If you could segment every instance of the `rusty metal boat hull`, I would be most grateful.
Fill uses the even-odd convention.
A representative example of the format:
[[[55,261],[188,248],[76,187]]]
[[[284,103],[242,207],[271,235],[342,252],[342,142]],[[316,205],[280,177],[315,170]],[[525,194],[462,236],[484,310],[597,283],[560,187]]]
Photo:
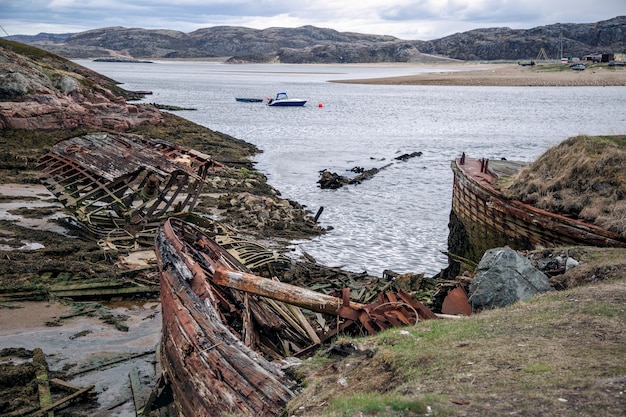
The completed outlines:
[[[540,247],[552,247],[566,245],[588,245],[606,247],[626,247],[626,241],[617,234],[587,222],[543,210],[521,202],[504,198],[493,183],[497,177],[488,164],[495,165],[498,161],[470,158],[464,155],[451,163],[454,175],[452,211],[462,224],[468,240],[470,248],[467,253],[455,253],[477,262],[486,249],[507,245],[517,250],[528,250]]]

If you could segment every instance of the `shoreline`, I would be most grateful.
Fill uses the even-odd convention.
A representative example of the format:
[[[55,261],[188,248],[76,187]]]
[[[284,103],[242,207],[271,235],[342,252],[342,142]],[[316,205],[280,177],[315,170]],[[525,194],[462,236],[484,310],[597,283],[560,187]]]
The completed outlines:
[[[334,80],[329,82],[342,83],[380,85],[425,85],[448,86],[477,86],[546,87],[572,87],[595,86],[626,86],[626,67],[609,67],[605,65],[593,64],[583,71],[577,71],[561,67],[561,64],[539,64],[532,67],[513,64],[480,63],[436,64],[428,63],[423,65],[442,68],[441,72],[424,72],[413,75],[381,78]]]

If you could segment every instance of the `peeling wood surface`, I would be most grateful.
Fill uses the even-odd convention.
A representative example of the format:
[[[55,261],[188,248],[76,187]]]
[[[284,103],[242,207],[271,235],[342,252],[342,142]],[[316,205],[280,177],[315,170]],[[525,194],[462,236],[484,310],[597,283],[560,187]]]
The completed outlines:
[[[341,298],[330,296],[303,288],[260,277],[255,275],[242,272],[234,271],[223,268],[218,268],[215,272],[213,279],[215,283],[220,285],[238,289],[250,293],[264,296],[289,304],[301,307],[317,312],[331,315],[336,314],[338,309],[344,304]],[[348,307],[357,310],[364,308],[364,305],[348,301]]]
[[[237,303],[245,300],[220,291],[211,282],[211,276],[217,265],[244,268],[225,251],[221,252],[208,250],[200,253],[203,257],[194,259],[195,252],[179,239],[181,233],[201,248],[208,242],[198,239],[199,230],[174,219],[169,219],[157,235],[157,256],[161,273],[161,297],[163,317],[162,364],[178,405],[186,416],[213,416],[225,412],[259,416],[276,416],[294,394],[292,389],[296,384],[262,355],[245,344],[243,340],[255,340],[258,349],[262,343],[260,335],[254,334],[247,337],[241,335],[242,328],[238,330],[231,328],[225,314],[237,315],[240,311]],[[256,300],[250,300],[251,320],[269,322],[272,317],[265,317]],[[282,325],[278,320],[275,325]]]

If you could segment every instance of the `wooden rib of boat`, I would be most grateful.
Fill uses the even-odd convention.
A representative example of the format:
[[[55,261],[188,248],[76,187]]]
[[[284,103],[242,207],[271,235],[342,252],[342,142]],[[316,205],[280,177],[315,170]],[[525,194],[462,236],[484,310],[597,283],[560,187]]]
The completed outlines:
[[[507,170],[507,176],[521,167],[509,161],[492,161],[467,157],[464,155],[451,163],[454,176],[452,210],[463,225],[471,247],[478,256],[491,247],[507,245],[517,250],[527,250],[539,247],[552,247],[566,245],[588,245],[606,247],[626,247],[626,240],[616,233],[587,222],[537,208],[519,201],[504,198],[494,184],[500,170]],[[476,256],[467,256],[470,260]],[[464,256],[469,254],[457,254]]]

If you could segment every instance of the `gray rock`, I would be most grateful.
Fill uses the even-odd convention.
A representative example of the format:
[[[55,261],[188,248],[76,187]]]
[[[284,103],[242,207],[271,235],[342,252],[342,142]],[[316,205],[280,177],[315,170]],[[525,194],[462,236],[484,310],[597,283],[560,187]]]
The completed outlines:
[[[579,265],[580,263],[580,262],[573,258],[569,257],[568,256],[565,263],[565,267],[566,271],[567,271]]]
[[[469,300],[474,310],[483,310],[507,306],[542,292],[551,291],[547,275],[535,268],[529,260],[508,247],[491,249],[485,252],[477,268],[475,276],[470,285],[470,295]]]

